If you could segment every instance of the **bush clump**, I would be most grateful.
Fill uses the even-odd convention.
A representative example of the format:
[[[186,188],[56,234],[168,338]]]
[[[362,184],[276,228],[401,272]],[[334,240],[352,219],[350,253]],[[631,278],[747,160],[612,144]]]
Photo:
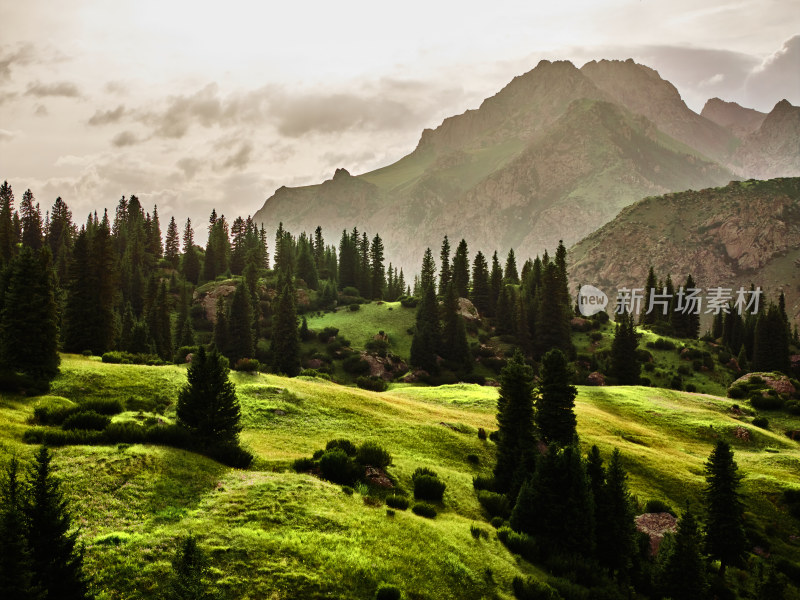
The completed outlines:
[[[326,452],[319,458],[319,466],[322,476],[327,480],[337,484],[348,485],[352,484],[356,477],[354,466],[353,462],[341,448],[335,448]]]
[[[113,364],[131,364],[153,366],[160,366],[170,364],[160,359],[156,354],[146,354],[123,352],[115,351],[107,352],[102,355],[102,362]]]
[[[490,517],[500,517],[507,520],[511,513],[511,506],[506,495],[483,489],[477,492],[478,501]]]
[[[431,502],[441,502],[447,485],[439,479],[438,474],[427,468],[417,468],[412,476],[415,499]]]
[[[102,431],[109,425],[111,420],[108,416],[100,414],[92,410],[86,410],[69,415],[63,422],[62,427],[66,431],[75,430],[81,430]]]
[[[388,383],[380,377],[374,376],[359,376],[356,381],[357,387],[371,391],[378,392],[385,392],[388,388]]]
[[[762,416],[758,416],[753,419],[752,424],[757,427],[768,430],[769,428],[769,422],[767,418]]]
[[[660,500],[656,499],[651,499],[646,502],[644,509],[644,513],[668,513],[674,516],[677,516],[674,510],[666,503]]]
[[[353,354],[347,358],[342,362],[342,367],[345,372],[355,375],[363,375],[369,372],[370,366],[368,362],[361,358],[361,356],[357,354]]]
[[[248,372],[257,372],[261,368],[261,364],[258,360],[250,358],[241,358],[235,363],[234,368],[235,371]]]
[[[387,506],[394,509],[401,510],[407,510],[409,505],[409,501],[406,497],[395,494],[391,494],[386,497],[385,501]]]
[[[356,457],[357,462],[365,466],[369,465],[375,468],[379,468],[384,469],[390,465],[392,460],[391,454],[377,443],[372,441],[365,441],[358,449]]]
[[[339,329],[334,327],[326,327],[317,334],[319,340],[324,343],[328,343],[331,338],[335,338],[339,333]]]
[[[432,519],[436,517],[437,513],[436,508],[432,505],[428,503],[424,502],[416,502],[412,508],[412,512],[417,515],[423,517]]]
[[[396,586],[384,583],[378,587],[375,596],[375,600],[401,600],[402,596],[401,590]]]
[[[338,448],[343,450],[348,457],[355,457],[358,450],[355,444],[353,444],[350,440],[346,439],[334,439],[327,442],[325,450],[328,451]]]

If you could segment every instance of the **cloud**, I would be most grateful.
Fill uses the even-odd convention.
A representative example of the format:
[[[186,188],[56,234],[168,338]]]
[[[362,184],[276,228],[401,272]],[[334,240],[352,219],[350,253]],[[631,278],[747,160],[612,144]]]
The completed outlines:
[[[112,140],[112,145],[116,147],[122,147],[134,145],[140,141],[136,135],[132,132],[127,130],[122,132],[115,136]]]
[[[34,115],[41,117],[47,116],[49,113],[45,105],[42,104],[38,104],[34,112]]]
[[[249,141],[243,141],[236,152],[228,157],[222,164],[222,168],[228,169],[231,168],[239,170],[243,169],[250,162],[253,149],[253,144]]]
[[[10,141],[16,137],[17,133],[9,130],[4,129],[0,129],[0,143]]]
[[[105,125],[119,122],[126,113],[125,105],[119,105],[117,108],[103,111],[104,110],[97,109],[95,113],[87,122],[90,125],[94,126]]]
[[[745,82],[745,97],[753,105],[763,110],[770,110],[780,99],[786,99],[796,105],[800,104],[800,35],[795,35],[784,43],[780,49],[769,56],[760,64],[752,70]]]
[[[177,165],[187,179],[192,179],[202,166],[203,162],[199,159],[188,157],[184,157],[177,161],[176,165]]]
[[[26,94],[37,97],[67,97],[76,98],[82,96],[79,90],[75,83],[67,81],[56,82],[47,84],[37,81],[29,84]]]
[[[0,50],[0,79],[5,80],[10,78],[12,67],[23,66],[29,64],[34,61],[35,55],[33,45],[29,43],[24,43],[13,49],[5,47]]]

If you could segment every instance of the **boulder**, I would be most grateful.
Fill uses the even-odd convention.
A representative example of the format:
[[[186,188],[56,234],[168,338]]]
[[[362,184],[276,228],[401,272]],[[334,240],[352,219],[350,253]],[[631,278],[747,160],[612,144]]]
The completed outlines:
[[[589,374],[587,378],[587,384],[594,386],[605,386],[606,384],[605,376],[601,373],[596,371]]]
[[[662,513],[645,513],[635,517],[636,529],[641,532],[646,533],[650,539],[650,555],[655,556],[666,533],[674,533],[677,529],[677,518],[669,513],[664,512]]]
[[[764,380],[766,386],[774,390],[779,394],[786,396],[791,396],[797,391],[795,387],[790,381],[788,376],[779,373],[751,372],[739,378],[733,382],[732,387],[740,383],[748,383],[750,379],[757,376]]]
[[[466,298],[458,298],[458,313],[467,321],[480,321],[480,316],[477,309],[471,301]]]

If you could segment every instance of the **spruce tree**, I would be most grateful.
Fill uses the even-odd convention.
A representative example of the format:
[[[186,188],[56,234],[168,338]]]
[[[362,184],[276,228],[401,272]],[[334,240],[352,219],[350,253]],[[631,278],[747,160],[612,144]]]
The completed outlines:
[[[167,230],[164,255],[170,265],[174,269],[178,269],[180,258],[179,235],[178,228],[174,216],[170,220]]]
[[[0,187],[0,265],[8,263],[12,258],[16,244],[16,236],[14,231],[13,216],[15,214],[14,207],[14,196],[12,188],[5,180]]]
[[[606,472],[605,490],[601,497],[601,502],[596,504],[597,556],[599,561],[622,579],[626,578],[636,552],[636,530],[632,498],[627,483],[627,474],[622,466],[619,450],[615,447]]]
[[[683,338],[696,339],[699,333],[700,317],[699,313],[694,311],[692,307],[688,305],[685,298],[695,287],[695,283],[691,275],[688,275],[683,287],[684,298],[682,302],[682,306],[678,306],[677,299],[672,316],[672,325],[674,333],[677,337]]]
[[[298,240],[297,262],[296,271],[297,277],[303,280],[309,289],[313,290],[317,290],[319,286],[319,281],[317,269],[310,244],[303,233]]]
[[[436,266],[430,248],[427,248],[424,254],[420,274],[420,293],[424,292],[425,288],[432,287],[435,295],[435,272]]]
[[[455,293],[455,287],[452,280],[446,291],[443,308],[444,314],[442,333],[442,353],[444,358],[458,365],[458,370],[471,371],[472,367],[471,357],[463,318],[460,314],[458,300]]]
[[[501,291],[496,305],[494,322],[495,320],[496,333],[499,335],[513,335],[515,332],[516,319],[515,321],[515,297],[514,292],[509,286],[504,284]]]
[[[410,363],[417,368],[433,373],[438,372],[437,357],[441,341],[438,304],[435,297],[434,284],[432,279],[426,279],[426,284],[422,285],[422,297],[417,309],[415,329],[410,351]]]
[[[3,547],[0,553],[0,588],[3,592],[3,598],[10,600],[38,600],[42,598],[42,590],[36,585],[32,554],[28,543],[24,512],[25,494],[26,490],[20,473],[18,460],[13,456],[6,464],[0,477],[0,539]]]
[[[704,491],[706,506],[705,530],[706,534],[705,543],[706,551],[712,558],[720,560],[720,574],[723,575],[727,566],[740,564],[747,548],[747,539],[744,528],[744,506],[740,496],[739,488],[741,479],[730,444],[719,440],[705,465],[706,487]]]
[[[57,374],[60,361],[58,350],[58,309],[54,294],[54,283],[49,261],[50,256],[48,247],[36,252],[25,246],[9,265],[3,283],[2,306],[0,310],[0,362],[5,370],[20,372],[40,380],[49,381]]]
[[[452,277],[450,262],[450,247],[448,238],[445,234],[440,252],[439,286],[439,295],[444,296],[446,292],[447,288],[451,281]]]
[[[472,278],[472,288],[469,297],[479,312],[480,315],[485,316],[487,315],[491,305],[491,290],[489,282],[489,276],[487,264],[483,254],[479,251],[476,255],[473,265]]]
[[[708,596],[708,590],[706,567],[701,552],[701,544],[697,521],[693,513],[688,506],[678,522],[677,531],[663,541],[660,549],[659,558],[659,566],[657,574],[657,588],[661,595],[676,600],[705,600]]]
[[[555,444],[559,446],[566,446],[574,443],[577,438],[576,427],[577,423],[574,411],[574,402],[578,390],[570,383],[571,377],[571,372],[567,358],[559,349],[553,349],[543,356],[542,361],[541,380],[539,384],[539,394],[536,403],[536,411],[535,422],[543,439],[549,444]]]
[[[272,339],[272,366],[275,372],[284,374],[291,377],[296,376],[300,371],[300,343],[298,329],[294,287],[291,280],[291,272],[289,272],[282,283],[279,279],[281,286],[277,302],[277,307],[273,316]]]
[[[505,282],[511,284],[518,284],[520,283],[514,250],[511,248],[508,253],[505,266],[504,277]]]
[[[229,333],[228,354],[226,355],[234,366],[239,360],[252,357],[254,353],[255,343],[253,332],[253,313],[251,307],[251,300],[249,292],[244,282],[240,282],[237,286],[231,303],[228,327]]]
[[[758,316],[755,327],[752,363],[752,371],[779,371],[789,373],[789,333],[781,311],[776,305],[771,304],[766,312]]]
[[[535,444],[534,425],[533,371],[530,366],[526,365],[521,354],[516,352],[501,371],[500,378],[500,389],[497,406],[498,431],[497,436],[497,462],[494,469],[495,489],[500,492],[516,494],[514,487],[516,470],[524,461],[525,456],[533,450]]]
[[[372,298],[383,299],[386,286],[386,278],[384,270],[384,246],[380,236],[376,234],[372,241],[370,249],[370,258],[371,282]]]
[[[20,204],[20,215],[22,230],[22,245],[33,250],[39,250],[43,245],[43,229],[41,212],[38,203],[34,205],[34,197],[30,189],[24,192],[22,200]]]
[[[537,356],[541,356],[553,348],[558,348],[569,357],[574,356],[575,351],[571,338],[570,322],[572,309],[571,302],[565,304],[564,296],[561,292],[562,288],[561,275],[558,267],[555,263],[548,260],[543,266],[541,282],[536,292],[537,301],[535,327],[536,332],[535,341],[535,348]]]
[[[186,280],[196,285],[199,281],[200,269],[200,259],[194,247],[194,234],[190,219],[187,219],[183,236],[183,255],[181,263],[181,270]]]
[[[201,345],[194,355],[187,372],[187,384],[180,390],[176,407],[177,422],[191,433],[199,444],[210,443],[218,443],[229,444],[238,442],[238,435],[242,428],[240,422],[240,408],[234,385],[229,379],[228,361],[215,348],[208,352]]]
[[[642,303],[639,319],[639,323],[642,325],[653,325],[657,320],[657,311],[655,308],[648,313],[650,299],[652,294],[659,292],[656,276],[654,272],[654,268],[650,265],[644,291],[644,300]]]
[[[641,366],[637,351],[640,334],[636,333],[632,314],[626,311],[617,316],[617,321],[614,338],[611,349],[611,374],[619,385],[638,385],[640,378]]]
[[[497,305],[503,286],[503,271],[498,258],[497,252],[495,251],[492,257],[492,262],[489,281],[490,291],[490,299],[488,316],[494,316]]]
[[[168,580],[164,600],[215,600],[218,596],[209,585],[208,580],[210,575],[208,558],[198,545],[195,536],[189,535],[179,541],[179,545],[172,561],[172,572]]]
[[[36,583],[42,588],[48,598],[57,598],[61,600],[81,600],[90,598],[88,579],[84,572],[83,561],[83,550],[77,544],[78,531],[73,530],[66,500],[63,495],[60,482],[52,472],[52,455],[46,447],[42,447],[35,453],[35,459],[29,470],[27,498],[23,509]]]
[[[456,297],[468,298],[470,279],[470,269],[468,253],[468,247],[466,242],[463,238],[458,245],[452,263],[452,278],[455,289]]]

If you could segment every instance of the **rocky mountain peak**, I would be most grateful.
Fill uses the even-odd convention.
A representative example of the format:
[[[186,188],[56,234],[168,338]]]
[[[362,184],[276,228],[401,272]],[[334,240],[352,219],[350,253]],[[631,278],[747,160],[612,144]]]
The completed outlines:
[[[767,115],[759,111],[741,106],[735,102],[728,102],[716,97],[707,101],[701,112],[702,116],[731,131],[739,137],[743,137],[757,131]]]

